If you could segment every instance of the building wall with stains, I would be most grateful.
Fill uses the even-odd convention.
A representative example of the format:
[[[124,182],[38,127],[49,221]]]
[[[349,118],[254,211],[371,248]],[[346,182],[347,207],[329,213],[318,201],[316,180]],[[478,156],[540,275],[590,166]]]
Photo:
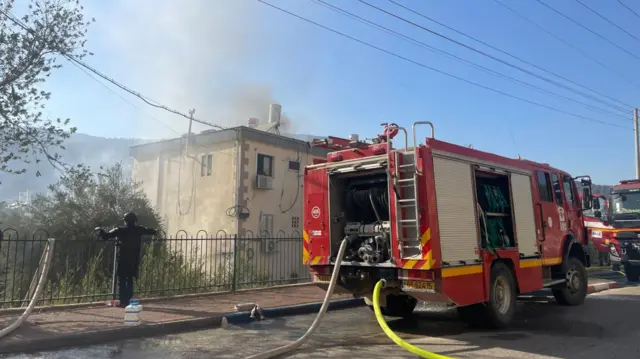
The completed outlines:
[[[143,183],[142,188],[161,215],[168,234],[176,234],[186,240],[172,242],[186,257],[218,262],[225,258],[233,257],[233,241],[228,238],[238,233],[242,239],[237,244],[239,265],[243,267],[242,272],[251,272],[244,281],[288,282],[308,275],[308,268],[302,265],[302,234],[303,182],[304,166],[311,164],[313,158],[323,158],[327,151],[310,148],[307,143],[272,134],[245,128],[239,128],[206,135],[197,135],[190,138],[188,157],[181,156],[181,151],[186,145],[186,139],[175,139],[163,144],[137,146],[132,152],[134,159],[134,179]],[[219,239],[203,241],[197,239],[206,236]],[[257,180],[260,172],[262,181]]]

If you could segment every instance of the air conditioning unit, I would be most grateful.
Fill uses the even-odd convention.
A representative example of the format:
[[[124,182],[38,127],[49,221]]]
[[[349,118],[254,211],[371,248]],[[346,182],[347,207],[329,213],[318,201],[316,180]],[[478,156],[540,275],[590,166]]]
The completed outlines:
[[[269,253],[275,251],[277,243],[277,240],[275,239],[263,239],[262,243],[262,251],[265,253]]]
[[[256,180],[256,188],[261,189],[266,189],[268,190],[273,188],[273,178],[269,176],[259,175],[257,175]]]

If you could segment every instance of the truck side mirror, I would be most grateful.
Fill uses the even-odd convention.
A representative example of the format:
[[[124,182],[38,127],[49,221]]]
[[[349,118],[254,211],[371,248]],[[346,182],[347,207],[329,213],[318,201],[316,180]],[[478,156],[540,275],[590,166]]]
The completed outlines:
[[[598,198],[593,198],[592,208],[595,210],[599,210],[601,209],[600,206],[600,202]]]
[[[597,218],[601,218],[602,216],[602,215],[601,211],[597,210],[594,211],[594,216]]]
[[[583,187],[582,190],[582,208],[587,210],[592,208],[593,203],[593,199],[589,187]]]

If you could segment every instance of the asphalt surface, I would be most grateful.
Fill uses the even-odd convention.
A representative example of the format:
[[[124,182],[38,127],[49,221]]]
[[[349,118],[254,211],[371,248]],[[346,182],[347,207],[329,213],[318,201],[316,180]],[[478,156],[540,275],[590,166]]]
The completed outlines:
[[[390,326],[402,337],[417,346],[456,358],[525,358],[606,359],[640,357],[640,285],[591,294],[583,306],[566,308],[559,306],[551,299],[542,296],[520,302],[517,317],[510,330],[497,332],[471,330],[457,320],[455,312],[441,307],[420,307],[414,320],[388,320]],[[303,335],[316,315],[268,319],[245,326],[219,329],[141,340],[134,340],[93,347],[30,355],[8,356],[4,358],[27,359],[125,358],[130,359],[206,358],[238,359],[289,343]],[[327,313],[324,321],[312,340],[287,358],[345,358],[353,359],[379,357],[389,358],[417,358],[395,346],[382,332],[368,307]]]

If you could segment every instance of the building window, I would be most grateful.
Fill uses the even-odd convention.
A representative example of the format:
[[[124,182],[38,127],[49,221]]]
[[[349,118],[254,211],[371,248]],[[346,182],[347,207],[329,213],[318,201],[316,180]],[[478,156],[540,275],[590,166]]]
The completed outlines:
[[[203,155],[201,158],[201,177],[207,176],[211,176],[212,172],[212,156],[213,155],[209,154],[207,155]]]
[[[551,182],[549,174],[546,172],[540,171],[536,171],[536,175],[537,179],[539,195],[541,201],[548,202],[553,202],[553,195],[551,189]]]
[[[300,162],[298,161],[290,161],[289,160],[288,165],[289,170],[299,172],[300,168]]]
[[[273,177],[273,156],[271,156],[263,154],[258,154],[257,161],[257,174],[260,175],[264,176]]]
[[[292,228],[299,228],[300,222],[300,217],[298,217],[294,216],[293,218],[292,216]]]
[[[561,207],[563,204],[563,199],[561,189],[561,185],[558,174],[552,173],[553,188],[555,195],[556,204],[560,205]]]

